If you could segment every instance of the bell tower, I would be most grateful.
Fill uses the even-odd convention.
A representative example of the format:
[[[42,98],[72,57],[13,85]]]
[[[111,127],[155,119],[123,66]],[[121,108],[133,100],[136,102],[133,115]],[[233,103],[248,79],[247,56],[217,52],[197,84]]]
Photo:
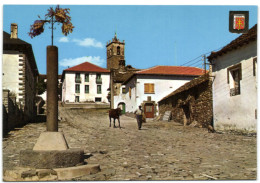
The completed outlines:
[[[115,69],[119,69],[121,65],[122,68],[122,63],[125,63],[124,53],[125,45],[125,41],[121,42],[120,41],[117,37],[117,36],[116,32],[115,35],[111,42],[110,39],[106,46],[107,50],[107,68],[108,70]]]

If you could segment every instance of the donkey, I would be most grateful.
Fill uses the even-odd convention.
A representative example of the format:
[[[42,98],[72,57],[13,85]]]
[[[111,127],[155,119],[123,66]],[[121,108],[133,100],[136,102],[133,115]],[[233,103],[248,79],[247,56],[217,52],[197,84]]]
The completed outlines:
[[[121,109],[119,108],[115,109],[110,109],[109,111],[109,115],[110,123],[109,127],[111,127],[111,118],[113,118],[114,120],[114,129],[116,127],[115,124],[115,119],[119,119],[118,120],[119,126],[119,128],[121,128],[120,125],[120,121]]]

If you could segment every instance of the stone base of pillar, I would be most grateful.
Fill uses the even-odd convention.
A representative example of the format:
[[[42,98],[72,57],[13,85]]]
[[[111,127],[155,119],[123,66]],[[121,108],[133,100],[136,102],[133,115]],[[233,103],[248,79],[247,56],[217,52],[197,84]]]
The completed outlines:
[[[33,149],[21,150],[20,153],[20,166],[26,167],[41,168],[43,169],[48,168],[55,168],[72,167],[77,165],[84,164],[84,150],[82,149],[69,149],[68,145],[63,133],[61,132],[43,132],[38,139]]]
[[[58,150],[46,151],[37,151],[29,149],[27,150],[21,150],[20,153],[20,166],[25,167],[27,167],[39,169],[49,169],[58,168],[73,167],[79,165],[83,165],[84,163],[84,150],[82,149],[72,149],[62,150],[56,151]]]
[[[63,133],[61,132],[44,132],[40,134],[40,136],[37,141],[33,149],[33,150],[38,151],[43,151],[60,150],[65,150],[69,149],[68,145]]]

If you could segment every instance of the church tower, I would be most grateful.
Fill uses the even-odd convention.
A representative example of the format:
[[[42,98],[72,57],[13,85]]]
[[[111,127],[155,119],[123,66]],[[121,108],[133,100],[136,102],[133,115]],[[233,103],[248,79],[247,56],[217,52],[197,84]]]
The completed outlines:
[[[116,32],[115,35],[113,39],[107,43],[106,48],[107,46],[107,69],[109,70],[114,69],[118,69],[123,66],[124,68],[125,64],[124,51],[125,45],[125,41],[121,42],[120,41],[117,37]]]

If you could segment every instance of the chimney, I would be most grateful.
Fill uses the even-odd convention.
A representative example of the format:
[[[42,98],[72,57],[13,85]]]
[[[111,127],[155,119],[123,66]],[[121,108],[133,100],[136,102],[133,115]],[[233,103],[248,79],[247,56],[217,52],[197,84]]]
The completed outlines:
[[[12,23],[11,26],[11,37],[9,38],[13,39],[17,39],[18,37],[18,25],[16,23]]]

